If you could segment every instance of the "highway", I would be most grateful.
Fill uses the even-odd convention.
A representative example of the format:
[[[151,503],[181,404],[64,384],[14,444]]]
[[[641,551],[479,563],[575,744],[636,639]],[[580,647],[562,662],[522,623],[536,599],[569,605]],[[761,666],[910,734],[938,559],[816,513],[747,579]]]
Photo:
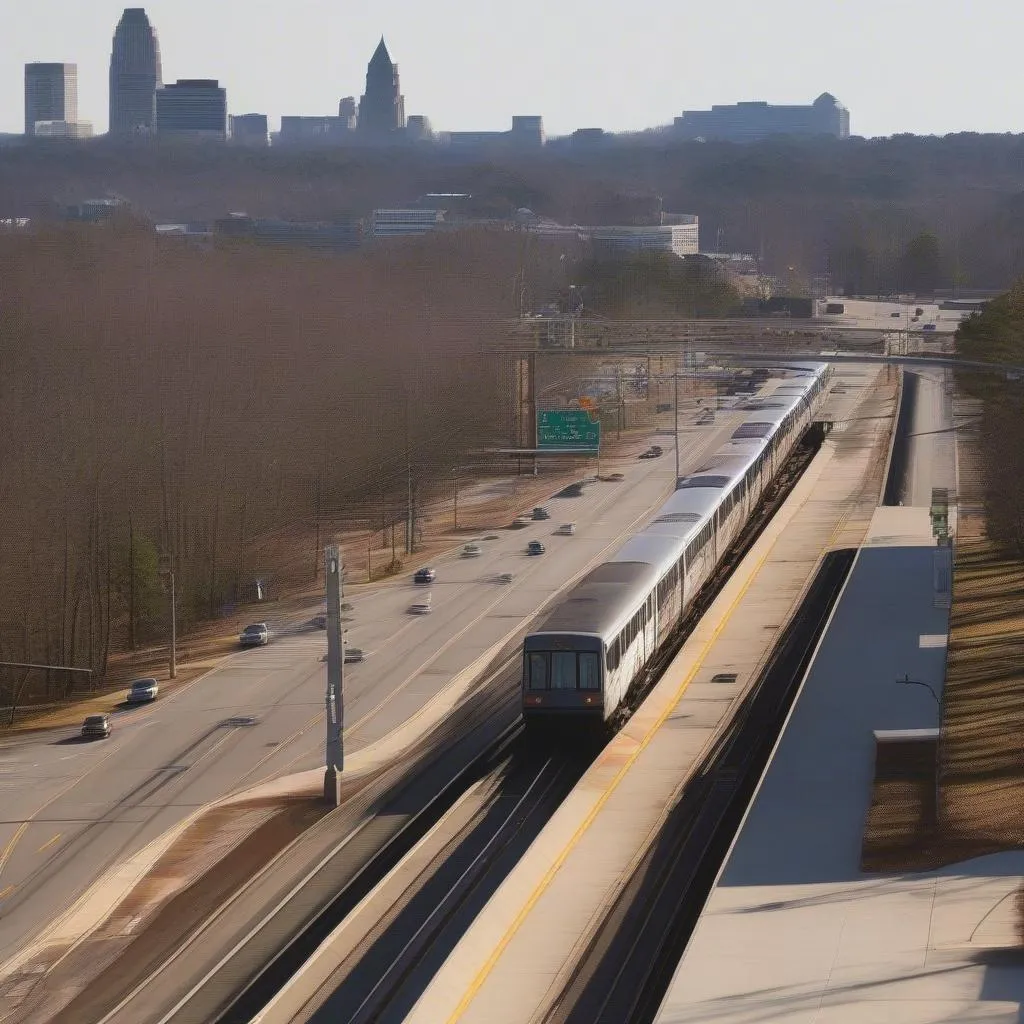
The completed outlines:
[[[81,743],[74,728],[5,741],[0,755],[0,966],[67,908],[105,869],[123,860],[203,806],[227,794],[277,776],[322,765],[325,633],[310,626],[283,626],[270,645],[232,655],[216,670],[142,708],[117,710],[110,740]],[[453,553],[435,563],[439,578],[430,588],[413,586],[410,577],[368,588],[349,588],[348,642],[366,651],[364,663],[345,666],[346,740],[349,750],[361,748],[395,729],[461,671],[515,630],[575,575],[597,561],[664,497],[673,482],[674,460],[669,435],[661,459],[628,462],[623,482],[597,482],[575,499],[551,499],[551,520],[481,535],[482,557],[462,559]],[[690,466],[729,433],[741,414],[721,414],[714,426],[681,430],[682,466]],[[432,595],[433,614],[412,616],[408,607],[428,588]],[[530,539],[543,540],[547,554],[530,558],[524,552]],[[553,536],[562,521],[576,521],[576,537]],[[510,584],[495,583],[495,575],[514,573]]]

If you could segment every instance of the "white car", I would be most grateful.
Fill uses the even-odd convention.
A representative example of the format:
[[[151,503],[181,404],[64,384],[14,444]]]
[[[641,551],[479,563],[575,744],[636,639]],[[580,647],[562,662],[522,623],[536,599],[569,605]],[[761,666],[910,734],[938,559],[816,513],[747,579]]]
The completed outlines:
[[[575,534],[576,530],[575,523],[565,523],[559,526],[556,532],[560,535],[565,536],[571,536]]]
[[[133,681],[130,685],[126,700],[128,704],[142,703],[152,701],[156,699],[158,692],[158,683],[156,679],[152,678],[144,678]]]
[[[462,557],[479,557],[482,553],[482,549],[480,545],[476,543],[469,543],[463,546],[462,553]]]
[[[240,646],[245,647],[268,645],[269,641],[269,630],[266,623],[257,623],[246,626],[239,638]]]
[[[432,609],[429,594],[426,599],[416,602],[410,606],[409,611],[411,614],[422,615],[431,613]]]

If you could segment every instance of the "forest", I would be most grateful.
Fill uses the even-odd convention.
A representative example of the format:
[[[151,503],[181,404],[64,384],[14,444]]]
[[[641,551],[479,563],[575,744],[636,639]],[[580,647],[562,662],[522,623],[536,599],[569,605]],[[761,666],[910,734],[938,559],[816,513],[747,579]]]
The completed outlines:
[[[54,215],[61,205],[109,195],[126,198],[141,215],[158,222],[204,221],[242,210],[254,216],[335,221],[366,217],[374,207],[406,205],[428,192],[466,193],[472,197],[462,209],[467,216],[506,218],[522,206],[566,224],[655,224],[662,211],[698,214],[702,251],[747,252],[759,257],[765,270],[796,287],[827,273],[835,290],[864,294],[956,288],[997,289],[1008,287],[1024,268],[1024,136],[962,134],[939,137],[898,136],[876,139],[774,139],[754,144],[680,143],[667,130],[615,137],[603,146],[581,149],[557,140],[538,152],[461,154],[430,146],[405,150],[254,151],[226,146],[118,146],[99,138],[85,146],[7,146],[0,150],[0,218]]]

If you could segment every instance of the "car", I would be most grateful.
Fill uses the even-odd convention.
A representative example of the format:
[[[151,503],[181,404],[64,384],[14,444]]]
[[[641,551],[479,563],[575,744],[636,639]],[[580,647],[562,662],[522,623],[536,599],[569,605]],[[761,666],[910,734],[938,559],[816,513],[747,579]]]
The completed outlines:
[[[540,541],[534,540],[527,545],[527,555],[540,555],[544,553],[546,549]]]
[[[409,614],[419,615],[430,614],[432,610],[430,595],[428,594],[425,599],[412,604],[409,609]]]
[[[903,315],[898,311],[893,311],[895,312],[890,313],[890,317],[894,318],[898,318]]]
[[[246,647],[266,645],[269,643],[269,630],[266,623],[254,623],[246,626],[239,638],[239,642],[242,647]]]
[[[571,523],[564,523],[558,527],[557,532],[558,535],[567,536],[575,535],[576,529],[575,523],[569,522]]]
[[[653,445],[650,449],[653,454],[657,457],[660,457],[663,453],[663,448],[658,445]]]
[[[647,460],[657,458],[657,455],[651,449],[647,449],[639,455],[639,459],[643,460]]]
[[[344,655],[343,659],[345,664],[363,662],[365,658],[365,653],[361,648],[355,647],[350,647],[346,645],[344,649]]]
[[[158,681],[154,678],[143,678],[133,681],[130,685],[126,699],[129,704],[141,703],[155,700],[158,693]]]
[[[414,574],[414,582],[417,584],[428,584],[434,582],[436,578],[436,571],[431,567],[423,567]]]
[[[325,611],[319,613],[313,617],[312,624],[317,628],[326,629],[327,625],[327,613]]]
[[[81,728],[81,733],[82,737],[87,739],[106,738],[110,736],[111,732],[111,725],[109,715],[105,714],[94,714],[86,717]]]
[[[481,555],[482,549],[478,543],[472,542],[463,546],[462,553],[462,557],[477,557]]]
[[[533,509],[532,516],[533,520],[545,520],[550,518],[550,512],[546,507],[540,506]]]
[[[514,578],[513,574],[509,572],[499,574],[496,578],[496,582],[503,584],[508,584],[512,582]]]
[[[933,323],[927,323],[922,326],[922,330],[927,332],[936,330],[936,325]]]

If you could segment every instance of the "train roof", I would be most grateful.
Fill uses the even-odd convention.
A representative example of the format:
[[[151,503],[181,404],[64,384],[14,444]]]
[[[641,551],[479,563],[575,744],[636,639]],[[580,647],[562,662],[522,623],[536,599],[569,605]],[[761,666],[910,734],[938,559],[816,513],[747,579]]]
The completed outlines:
[[[656,571],[656,575],[659,580],[678,559],[681,553],[681,542],[678,535],[654,533],[644,531],[630,538],[609,561],[616,562],[641,562],[651,565]]]
[[[660,579],[657,568],[648,563],[637,561],[616,561],[601,564],[590,572],[559,601],[531,634],[556,633],[573,633],[596,634],[606,638],[620,627],[624,617],[632,613]]]

